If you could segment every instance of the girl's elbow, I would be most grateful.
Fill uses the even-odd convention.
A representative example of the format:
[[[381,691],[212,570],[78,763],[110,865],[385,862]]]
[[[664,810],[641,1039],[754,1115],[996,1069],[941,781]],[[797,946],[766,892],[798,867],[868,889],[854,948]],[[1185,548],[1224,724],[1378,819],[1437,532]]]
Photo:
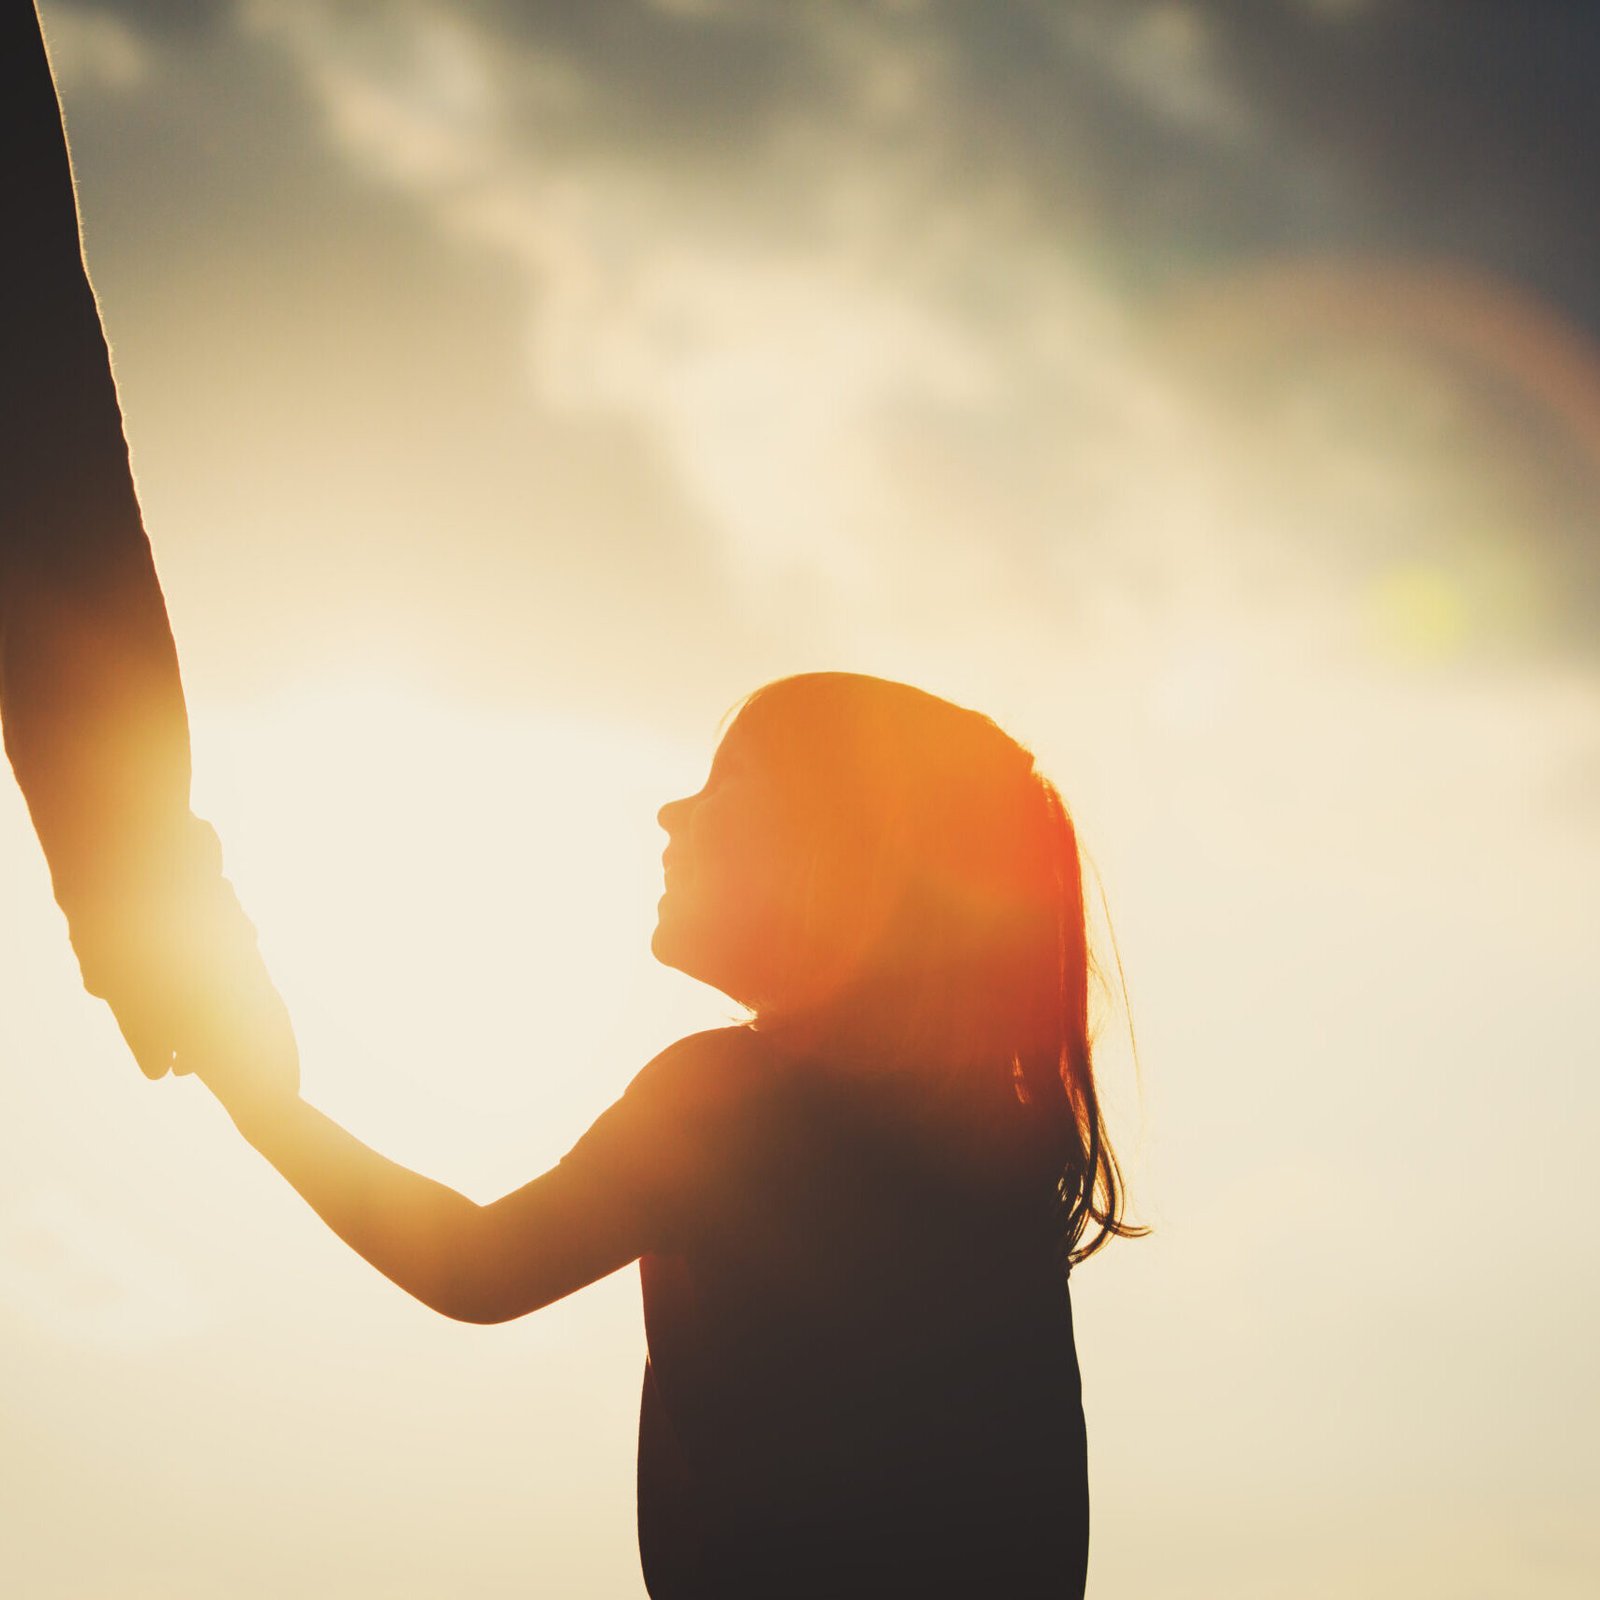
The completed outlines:
[[[432,1308],[455,1321],[482,1326],[495,1325],[515,1320],[549,1303],[549,1298],[531,1298],[525,1294],[514,1294],[502,1283],[464,1284],[457,1282],[436,1296],[427,1297],[426,1301]]]
[[[515,1314],[492,1289],[474,1287],[453,1281],[442,1285],[407,1286],[413,1297],[436,1313],[454,1321],[478,1325],[490,1325],[510,1320]]]
[[[506,1323],[534,1313],[560,1298],[558,1293],[509,1292],[504,1286],[494,1285],[480,1292],[453,1294],[444,1304],[436,1304],[435,1308],[457,1321],[484,1326]]]
[[[523,1313],[516,1309],[493,1301],[468,1300],[434,1307],[453,1320],[471,1325],[486,1326],[497,1325],[514,1320]]]

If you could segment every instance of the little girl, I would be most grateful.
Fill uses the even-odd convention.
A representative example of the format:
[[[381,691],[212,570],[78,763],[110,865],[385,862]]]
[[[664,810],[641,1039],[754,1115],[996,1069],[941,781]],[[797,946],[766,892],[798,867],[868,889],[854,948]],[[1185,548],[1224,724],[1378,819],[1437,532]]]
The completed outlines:
[[[648,1341],[638,1459],[638,1527],[646,1583],[652,1597],[971,1597],[976,1600],[1082,1596],[1089,1538],[1085,1438],[1066,1271],[1125,1225],[1119,1174],[1096,1100],[1087,1027],[1087,957],[1078,847],[1061,799],[1025,750],[985,717],[904,685],[840,672],[776,681],[748,698],[721,742],[702,790],[663,807],[665,885],[652,947],[660,960],[721,990],[750,1013],[746,1024],[684,1038],[652,1060],[555,1168],[486,1207],[384,1160],[281,1086],[221,1060],[198,1066],[239,1127],[343,1239],[401,1287],[451,1318],[493,1323],[530,1313],[638,1259]]]

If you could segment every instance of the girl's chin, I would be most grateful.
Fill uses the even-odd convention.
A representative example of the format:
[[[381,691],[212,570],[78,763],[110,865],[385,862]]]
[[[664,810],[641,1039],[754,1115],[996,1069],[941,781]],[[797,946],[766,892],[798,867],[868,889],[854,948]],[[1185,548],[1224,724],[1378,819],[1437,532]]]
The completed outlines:
[[[654,957],[663,964],[686,972],[691,976],[697,976],[695,959],[697,948],[702,941],[696,939],[679,911],[671,902],[670,896],[663,896],[658,908],[656,925],[651,937],[651,950]]]
[[[735,998],[736,991],[744,987],[736,978],[742,964],[721,947],[719,941],[705,937],[704,932],[674,916],[669,909],[663,908],[658,914],[657,925],[651,936],[651,953],[658,962]]]

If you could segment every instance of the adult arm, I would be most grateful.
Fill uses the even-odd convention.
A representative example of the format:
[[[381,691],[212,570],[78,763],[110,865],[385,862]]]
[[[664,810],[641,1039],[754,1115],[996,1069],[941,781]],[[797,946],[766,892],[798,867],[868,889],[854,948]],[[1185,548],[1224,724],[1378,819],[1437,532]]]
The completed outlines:
[[[249,1037],[256,1070],[293,1078],[298,1068],[287,1018],[256,951],[254,933],[223,875],[217,836],[189,810],[191,748],[176,654],[136,495],[107,347],[81,251],[75,193],[56,93],[33,0],[0,0],[0,344],[0,716],[6,749],[45,854],[87,989],[107,1000],[142,1069],[154,1077],[188,1057],[214,1057],[223,1038]]]

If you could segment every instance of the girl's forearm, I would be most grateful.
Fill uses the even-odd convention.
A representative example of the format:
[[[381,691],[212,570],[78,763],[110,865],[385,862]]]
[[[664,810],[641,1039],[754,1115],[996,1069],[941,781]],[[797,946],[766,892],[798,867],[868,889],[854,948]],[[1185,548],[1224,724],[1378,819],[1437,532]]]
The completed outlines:
[[[385,1158],[299,1097],[227,1106],[242,1136],[280,1172],[335,1234],[394,1283],[441,1314],[465,1321],[493,1321],[484,1284],[484,1209],[462,1194]]]

